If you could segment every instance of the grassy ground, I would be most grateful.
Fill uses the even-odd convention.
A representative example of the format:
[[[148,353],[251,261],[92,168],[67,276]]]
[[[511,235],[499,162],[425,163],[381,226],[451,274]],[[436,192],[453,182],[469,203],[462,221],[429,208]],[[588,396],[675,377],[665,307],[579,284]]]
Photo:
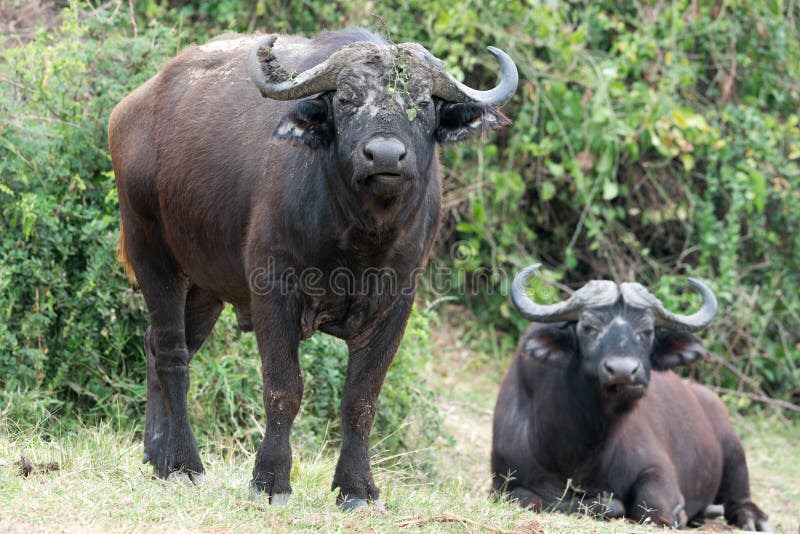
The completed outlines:
[[[375,458],[376,477],[389,511],[370,510],[351,513],[339,512],[329,489],[335,463],[334,451],[320,450],[296,460],[293,475],[294,492],[290,506],[277,508],[248,500],[247,489],[253,457],[244,451],[213,447],[202,452],[207,471],[207,484],[197,489],[151,479],[150,468],[140,465],[141,445],[130,429],[87,428],[54,438],[10,431],[0,433],[0,532],[63,531],[220,531],[429,532],[640,532],[654,529],[627,522],[599,522],[583,517],[530,513],[510,504],[487,500],[489,479],[488,466],[491,412],[502,369],[465,346],[464,336],[444,327],[437,332],[439,350],[433,374],[441,394],[440,403],[450,441],[442,440],[430,453],[435,460],[434,475],[423,475],[398,468],[394,459]],[[800,427],[787,426],[774,417],[753,419],[734,418],[745,442],[751,469],[754,498],[769,515],[776,532],[800,533]],[[22,454],[34,462],[58,462],[58,470],[21,477],[17,463]],[[724,530],[722,523],[716,522],[703,529]]]

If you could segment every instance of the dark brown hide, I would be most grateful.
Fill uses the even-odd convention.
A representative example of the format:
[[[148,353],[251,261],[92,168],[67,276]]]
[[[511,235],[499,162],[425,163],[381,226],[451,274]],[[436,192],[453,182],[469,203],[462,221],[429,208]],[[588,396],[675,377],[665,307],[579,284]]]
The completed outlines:
[[[134,272],[150,312],[151,325],[144,336],[149,378],[144,455],[161,477],[173,476],[198,482],[204,470],[187,417],[188,364],[211,330],[225,302],[234,304],[241,328],[255,332],[262,361],[267,426],[255,463],[252,488],[282,503],[290,491],[291,450],[288,437],[302,397],[303,383],[297,355],[298,342],[318,329],[348,341],[350,356],[342,402],[343,444],[332,487],[340,489],[339,503],[378,499],[369,464],[368,441],[380,388],[402,336],[413,301],[417,279],[428,258],[440,218],[441,189],[436,151],[437,139],[458,138],[508,122],[493,106],[472,102],[448,103],[431,97],[432,82],[411,71],[407,94],[389,94],[385,61],[348,63],[337,76],[342,87],[299,102],[264,99],[248,73],[248,57],[264,36],[225,35],[202,46],[187,48],[116,107],[109,122],[109,142],[117,183],[122,223],[121,254]],[[269,53],[287,73],[305,72],[353,42],[370,41],[377,50],[387,44],[367,31],[323,33],[313,39],[279,35]],[[371,273],[391,273],[391,288]],[[404,106],[418,106],[418,116],[410,121]]]
[[[521,339],[512,365],[503,381],[495,410],[492,458],[493,488],[536,510],[580,511],[582,504],[597,511],[597,502],[610,502],[603,495],[610,493],[625,506],[619,513],[638,521],[648,518],[660,525],[683,526],[691,519],[701,520],[706,507],[713,503],[724,504],[726,519],[741,528],[768,529],[767,516],[751,501],[747,467],[741,443],[730,424],[724,404],[704,386],[685,382],[670,370],[657,370],[656,356],[645,395],[621,413],[608,411],[595,381],[586,379],[577,362],[575,322],[532,326]],[[690,334],[666,334],[656,341],[653,352],[664,351],[668,362],[676,354],[702,349]],[[565,491],[569,479],[573,489]]]

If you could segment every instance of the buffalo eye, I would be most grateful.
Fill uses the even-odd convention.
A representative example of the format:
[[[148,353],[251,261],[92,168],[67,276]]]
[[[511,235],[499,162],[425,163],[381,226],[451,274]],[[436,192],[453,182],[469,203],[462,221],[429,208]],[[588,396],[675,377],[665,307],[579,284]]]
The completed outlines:
[[[342,87],[337,90],[336,95],[336,99],[339,105],[343,107],[354,107],[360,104],[360,99],[357,93],[352,88],[346,87]]]
[[[580,328],[582,334],[589,337],[593,337],[597,336],[600,332],[600,328],[594,325],[583,323],[581,323]]]
[[[642,342],[646,343],[650,342],[654,333],[653,329],[647,328],[649,329],[644,329],[637,332],[637,334]]]

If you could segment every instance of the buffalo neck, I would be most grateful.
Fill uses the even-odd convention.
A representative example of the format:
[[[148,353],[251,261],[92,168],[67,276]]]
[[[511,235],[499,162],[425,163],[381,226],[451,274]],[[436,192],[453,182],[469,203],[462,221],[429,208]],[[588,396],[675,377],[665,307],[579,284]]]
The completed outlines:
[[[604,414],[596,385],[585,379],[577,364],[578,358],[573,358],[569,365],[543,365],[533,388],[529,388],[533,404],[537,408],[532,415],[536,420],[529,428],[536,429],[536,435],[528,436],[532,440],[538,442],[538,449],[546,451],[549,456],[550,465],[557,465],[565,472],[574,472],[577,477],[582,468],[591,469],[598,459],[613,429],[615,422]]]
[[[438,189],[430,187],[435,176],[426,179],[396,201],[403,203],[391,220],[381,222],[372,217],[357,194],[338,174],[328,158],[311,156],[300,165],[285,168],[283,174],[287,178],[282,188],[282,222],[279,226],[290,236],[295,244],[293,254],[302,264],[317,265],[327,257],[333,263],[344,263],[353,267],[360,265],[379,266],[393,254],[395,244],[424,229],[426,214],[425,206],[429,210],[438,207],[438,202],[429,202],[428,196],[438,194]],[[409,265],[407,270],[414,269],[422,259],[406,255],[400,263]],[[420,233],[416,240],[429,241],[428,231]]]

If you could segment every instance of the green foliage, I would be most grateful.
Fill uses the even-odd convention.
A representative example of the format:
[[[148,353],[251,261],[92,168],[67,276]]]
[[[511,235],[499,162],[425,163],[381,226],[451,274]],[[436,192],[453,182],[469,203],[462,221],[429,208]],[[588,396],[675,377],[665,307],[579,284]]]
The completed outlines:
[[[77,5],[62,11],[59,27],[38,33],[36,39],[22,46],[5,49],[0,69],[0,246],[0,415],[18,424],[48,427],[110,418],[124,428],[143,423],[145,396],[145,369],[142,338],[148,322],[142,298],[123,275],[116,259],[119,219],[115,185],[107,150],[106,127],[110,111],[123,97],[154,74],[187,37],[170,26],[140,23],[138,35],[133,37],[126,9],[86,11]],[[232,312],[226,309],[209,343],[192,362],[191,414],[199,439],[256,447],[264,427],[260,363],[253,335],[238,333]],[[438,432],[439,418],[424,378],[430,314],[414,311],[407,336],[386,381],[374,433],[380,449],[395,452],[429,445]],[[347,364],[345,345],[319,333],[301,345],[301,364],[306,377],[306,392],[297,425],[298,443],[315,451],[325,439],[337,440],[341,384]]]
[[[800,40],[794,25],[800,16],[797,3],[680,1],[559,3],[540,0],[467,2],[400,0],[377,3],[241,0],[136,2],[137,36],[123,4],[97,9],[75,6],[62,11],[58,28],[41,30],[32,42],[2,51],[0,82],[0,414],[19,421],[47,424],[61,417],[112,418],[127,426],[141,420],[145,393],[141,337],[147,321],[142,301],[115,265],[118,212],[104,134],[110,109],[126,94],[147,79],[181,47],[227,30],[301,32],[365,25],[398,42],[417,40],[443,59],[450,72],[477,88],[495,84],[495,67],[484,47],[491,44],[509,51],[521,71],[520,89],[504,110],[514,125],[481,141],[443,151],[446,212],[435,260],[451,268],[454,291],[478,316],[477,331],[488,325],[506,332],[501,345],[507,356],[525,324],[510,308],[504,292],[515,270],[536,258],[547,268],[535,291],[540,301],[559,298],[546,282],[576,286],[591,278],[636,279],[656,289],[669,308],[684,309],[697,301],[683,293],[687,274],[709,280],[720,298],[720,317],[703,337],[717,357],[702,369],[703,379],[800,402],[800,231],[800,113]],[[236,332],[232,316],[226,311],[211,340],[193,362],[192,416],[200,436],[224,437],[250,445],[261,437],[260,369],[253,337]],[[405,342],[383,390],[375,433],[381,449],[394,450],[429,444],[438,420],[424,377],[430,316],[416,311]],[[322,335],[305,342],[301,355],[307,390],[295,431],[309,447],[338,436],[338,405],[345,347]]]
[[[80,411],[84,417],[119,415],[123,419],[136,414],[128,398],[141,394],[141,371],[133,358],[140,352],[142,326],[145,322],[142,304],[116,265],[115,252],[119,221],[113,177],[106,148],[105,131],[109,111],[125,94],[144,81],[176,48],[176,32],[156,26],[134,39],[116,27],[114,18],[102,11],[84,20],[82,10],[66,9],[57,31],[40,31],[28,45],[4,50],[0,73],[0,176],[0,372],[5,412],[43,416],[42,407],[54,412]]]

